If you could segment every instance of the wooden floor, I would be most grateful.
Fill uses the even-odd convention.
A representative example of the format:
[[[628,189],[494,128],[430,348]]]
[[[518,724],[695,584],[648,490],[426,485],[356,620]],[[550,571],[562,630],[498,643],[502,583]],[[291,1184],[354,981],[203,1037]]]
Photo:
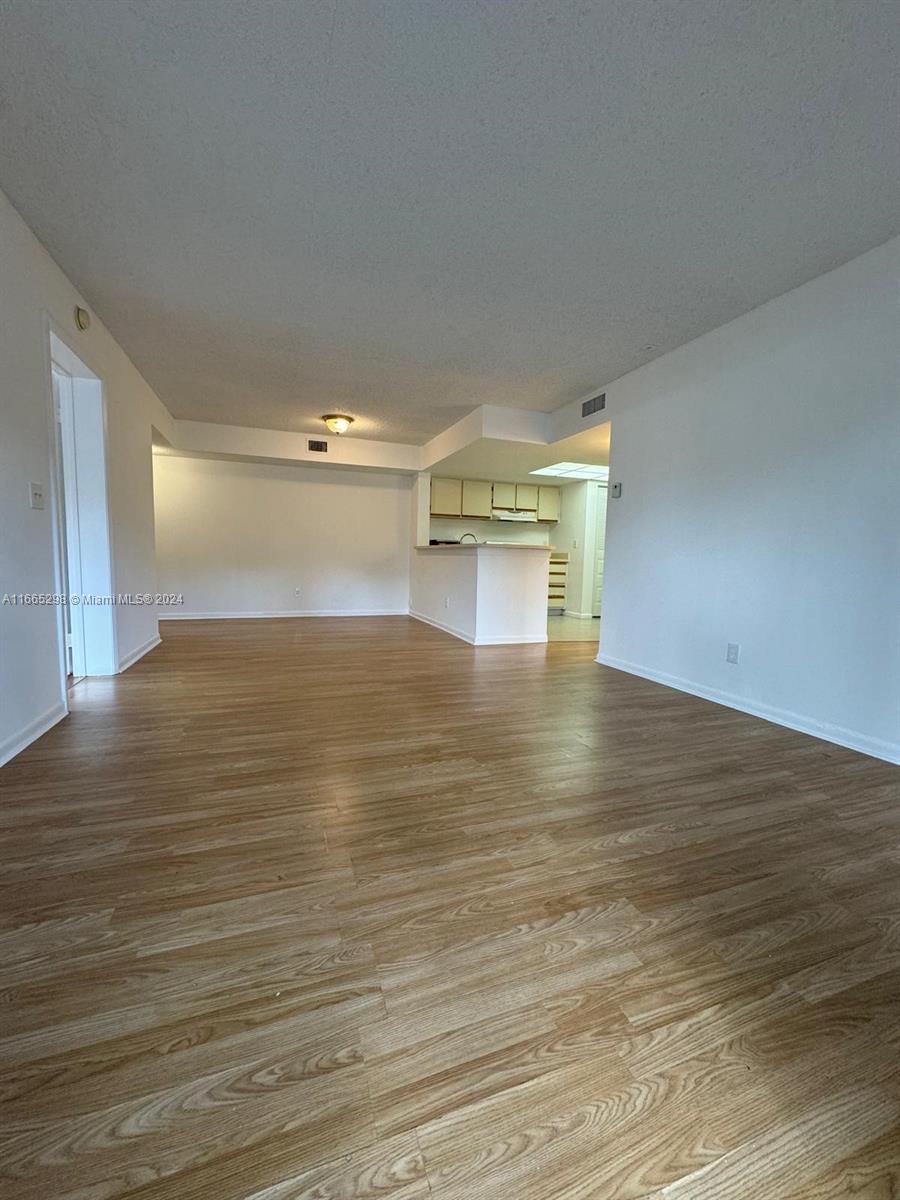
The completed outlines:
[[[900,1197],[900,770],[595,664],[590,644],[475,648],[406,618],[168,623],[162,646],[120,678],[79,683],[71,716],[1,772],[0,951],[3,972],[0,1089],[0,1192],[6,1200],[376,1200],[795,1200]]]

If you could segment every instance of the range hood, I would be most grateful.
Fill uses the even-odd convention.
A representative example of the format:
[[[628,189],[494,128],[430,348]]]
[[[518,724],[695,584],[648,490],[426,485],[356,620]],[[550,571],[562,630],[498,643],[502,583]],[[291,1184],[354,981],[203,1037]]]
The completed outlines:
[[[530,511],[503,509],[494,508],[492,511],[492,519],[502,521],[533,523],[537,523],[537,513],[534,511]]]

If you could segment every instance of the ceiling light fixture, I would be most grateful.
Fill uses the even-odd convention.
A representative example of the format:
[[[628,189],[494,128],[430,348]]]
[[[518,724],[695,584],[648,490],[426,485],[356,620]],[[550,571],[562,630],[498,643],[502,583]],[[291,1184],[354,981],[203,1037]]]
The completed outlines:
[[[608,466],[565,462],[556,464],[528,472],[533,475],[542,475],[571,480],[595,480],[602,481],[608,478],[609,470]]]
[[[345,433],[354,420],[352,417],[341,414],[325,414],[322,419],[331,433],[338,435]]]

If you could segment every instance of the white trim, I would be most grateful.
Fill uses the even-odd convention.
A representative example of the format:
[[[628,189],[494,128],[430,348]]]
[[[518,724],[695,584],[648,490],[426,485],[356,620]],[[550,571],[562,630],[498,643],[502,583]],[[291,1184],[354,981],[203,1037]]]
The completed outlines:
[[[477,646],[504,645],[543,644],[548,643],[548,637],[546,633],[542,635],[530,636],[490,637],[476,637],[473,644]]]
[[[68,589],[58,586],[56,590],[77,593],[83,590],[114,594],[116,577],[110,487],[108,418],[106,388],[103,378],[71,348],[69,332],[58,329],[49,313],[42,309],[45,366],[51,425],[50,463],[54,496],[53,512],[55,573],[59,582],[68,577]],[[91,558],[101,561],[105,569],[94,587],[85,589],[83,578],[74,579],[70,570],[73,545],[68,545],[70,558],[63,572],[61,523],[68,520],[80,525],[78,510],[81,474],[76,461],[84,435],[85,413],[89,423],[96,415],[99,419],[98,436],[88,436],[101,466],[91,461],[87,476],[102,476],[104,539],[96,538]],[[87,636],[84,611],[79,612],[80,632],[73,621],[73,668],[76,674],[108,676],[118,670],[118,626],[114,606],[104,607],[104,611],[94,613],[94,625],[102,620],[102,625]],[[67,401],[59,406],[67,412],[74,466],[70,463],[65,498],[60,495],[62,468],[58,451],[57,418],[52,376],[54,371],[68,379],[69,391]],[[65,700],[68,667],[64,615],[60,610],[57,620],[61,683]],[[74,540],[79,557],[83,549],[80,535]]]
[[[267,619],[313,617],[361,617],[384,616],[409,616],[409,609],[404,609],[324,610],[256,611],[236,612],[173,612],[165,609],[158,612],[158,619],[162,621],[175,620],[219,620],[242,619]]]
[[[65,585],[59,591],[79,595],[86,589],[82,586],[77,475],[77,458],[75,441],[73,379],[53,358],[51,369],[52,382],[57,409],[57,437],[61,450],[55,469],[61,477],[60,502],[55,512],[61,531],[65,531],[66,564]],[[74,677],[87,676],[84,607],[80,605],[68,606],[71,631],[71,670]],[[57,348],[63,345],[57,340]]]
[[[161,643],[161,639],[158,634],[152,637],[121,660],[118,667],[119,673],[123,672]]]
[[[68,709],[64,703],[60,702],[54,705],[41,716],[31,722],[17,733],[8,738],[0,746],[0,766],[4,765],[57,724],[61,720],[68,715]]]
[[[548,642],[547,634],[523,637],[519,636],[501,637],[496,638],[471,636],[457,627],[446,624],[413,610],[409,610],[409,616],[431,626],[449,634],[473,646],[540,644]]]
[[[595,619],[592,613],[588,612],[579,612],[569,609],[565,609],[561,615],[578,619]]]
[[[63,561],[63,544],[61,523],[63,519],[62,502],[60,491],[60,467],[58,447],[57,421],[52,374],[53,363],[51,335],[54,327],[47,309],[41,309],[43,362],[45,387],[45,399],[48,422],[51,510],[52,514],[51,529],[55,591],[61,593],[66,590],[66,577]],[[66,714],[68,711],[68,661],[66,640],[65,615],[62,605],[56,605],[56,627],[59,687],[59,703]],[[0,753],[0,762],[6,761]]]
[[[596,658],[596,662],[702,698],[797,731],[900,766],[900,742],[894,743],[871,737],[853,730],[819,721],[791,711],[749,701],[737,695],[706,687],[690,681],[607,655],[601,651]]]
[[[449,634],[471,645],[475,644],[474,638],[458,628],[442,622],[410,609],[408,615],[415,619]]]
[[[105,549],[110,581],[110,594],[116,594],[118,576],[110,479],[109,439],[109,423],[106,382],[103,377],[98,377],[102,438],[103,481],[106,507],[105,517],[106,543]],[[119,660],[119,634],[117,614],[113,610],[111,630],[111,661],[116,664]]]

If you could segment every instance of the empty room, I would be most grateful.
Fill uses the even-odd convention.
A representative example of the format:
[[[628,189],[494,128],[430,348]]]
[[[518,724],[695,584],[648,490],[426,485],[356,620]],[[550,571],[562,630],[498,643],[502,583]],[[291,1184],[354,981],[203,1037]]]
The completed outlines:
[[[0,1195],[18,1200],[887,1200],[900,1194],[900,12],[883,0],[0,0]]]

